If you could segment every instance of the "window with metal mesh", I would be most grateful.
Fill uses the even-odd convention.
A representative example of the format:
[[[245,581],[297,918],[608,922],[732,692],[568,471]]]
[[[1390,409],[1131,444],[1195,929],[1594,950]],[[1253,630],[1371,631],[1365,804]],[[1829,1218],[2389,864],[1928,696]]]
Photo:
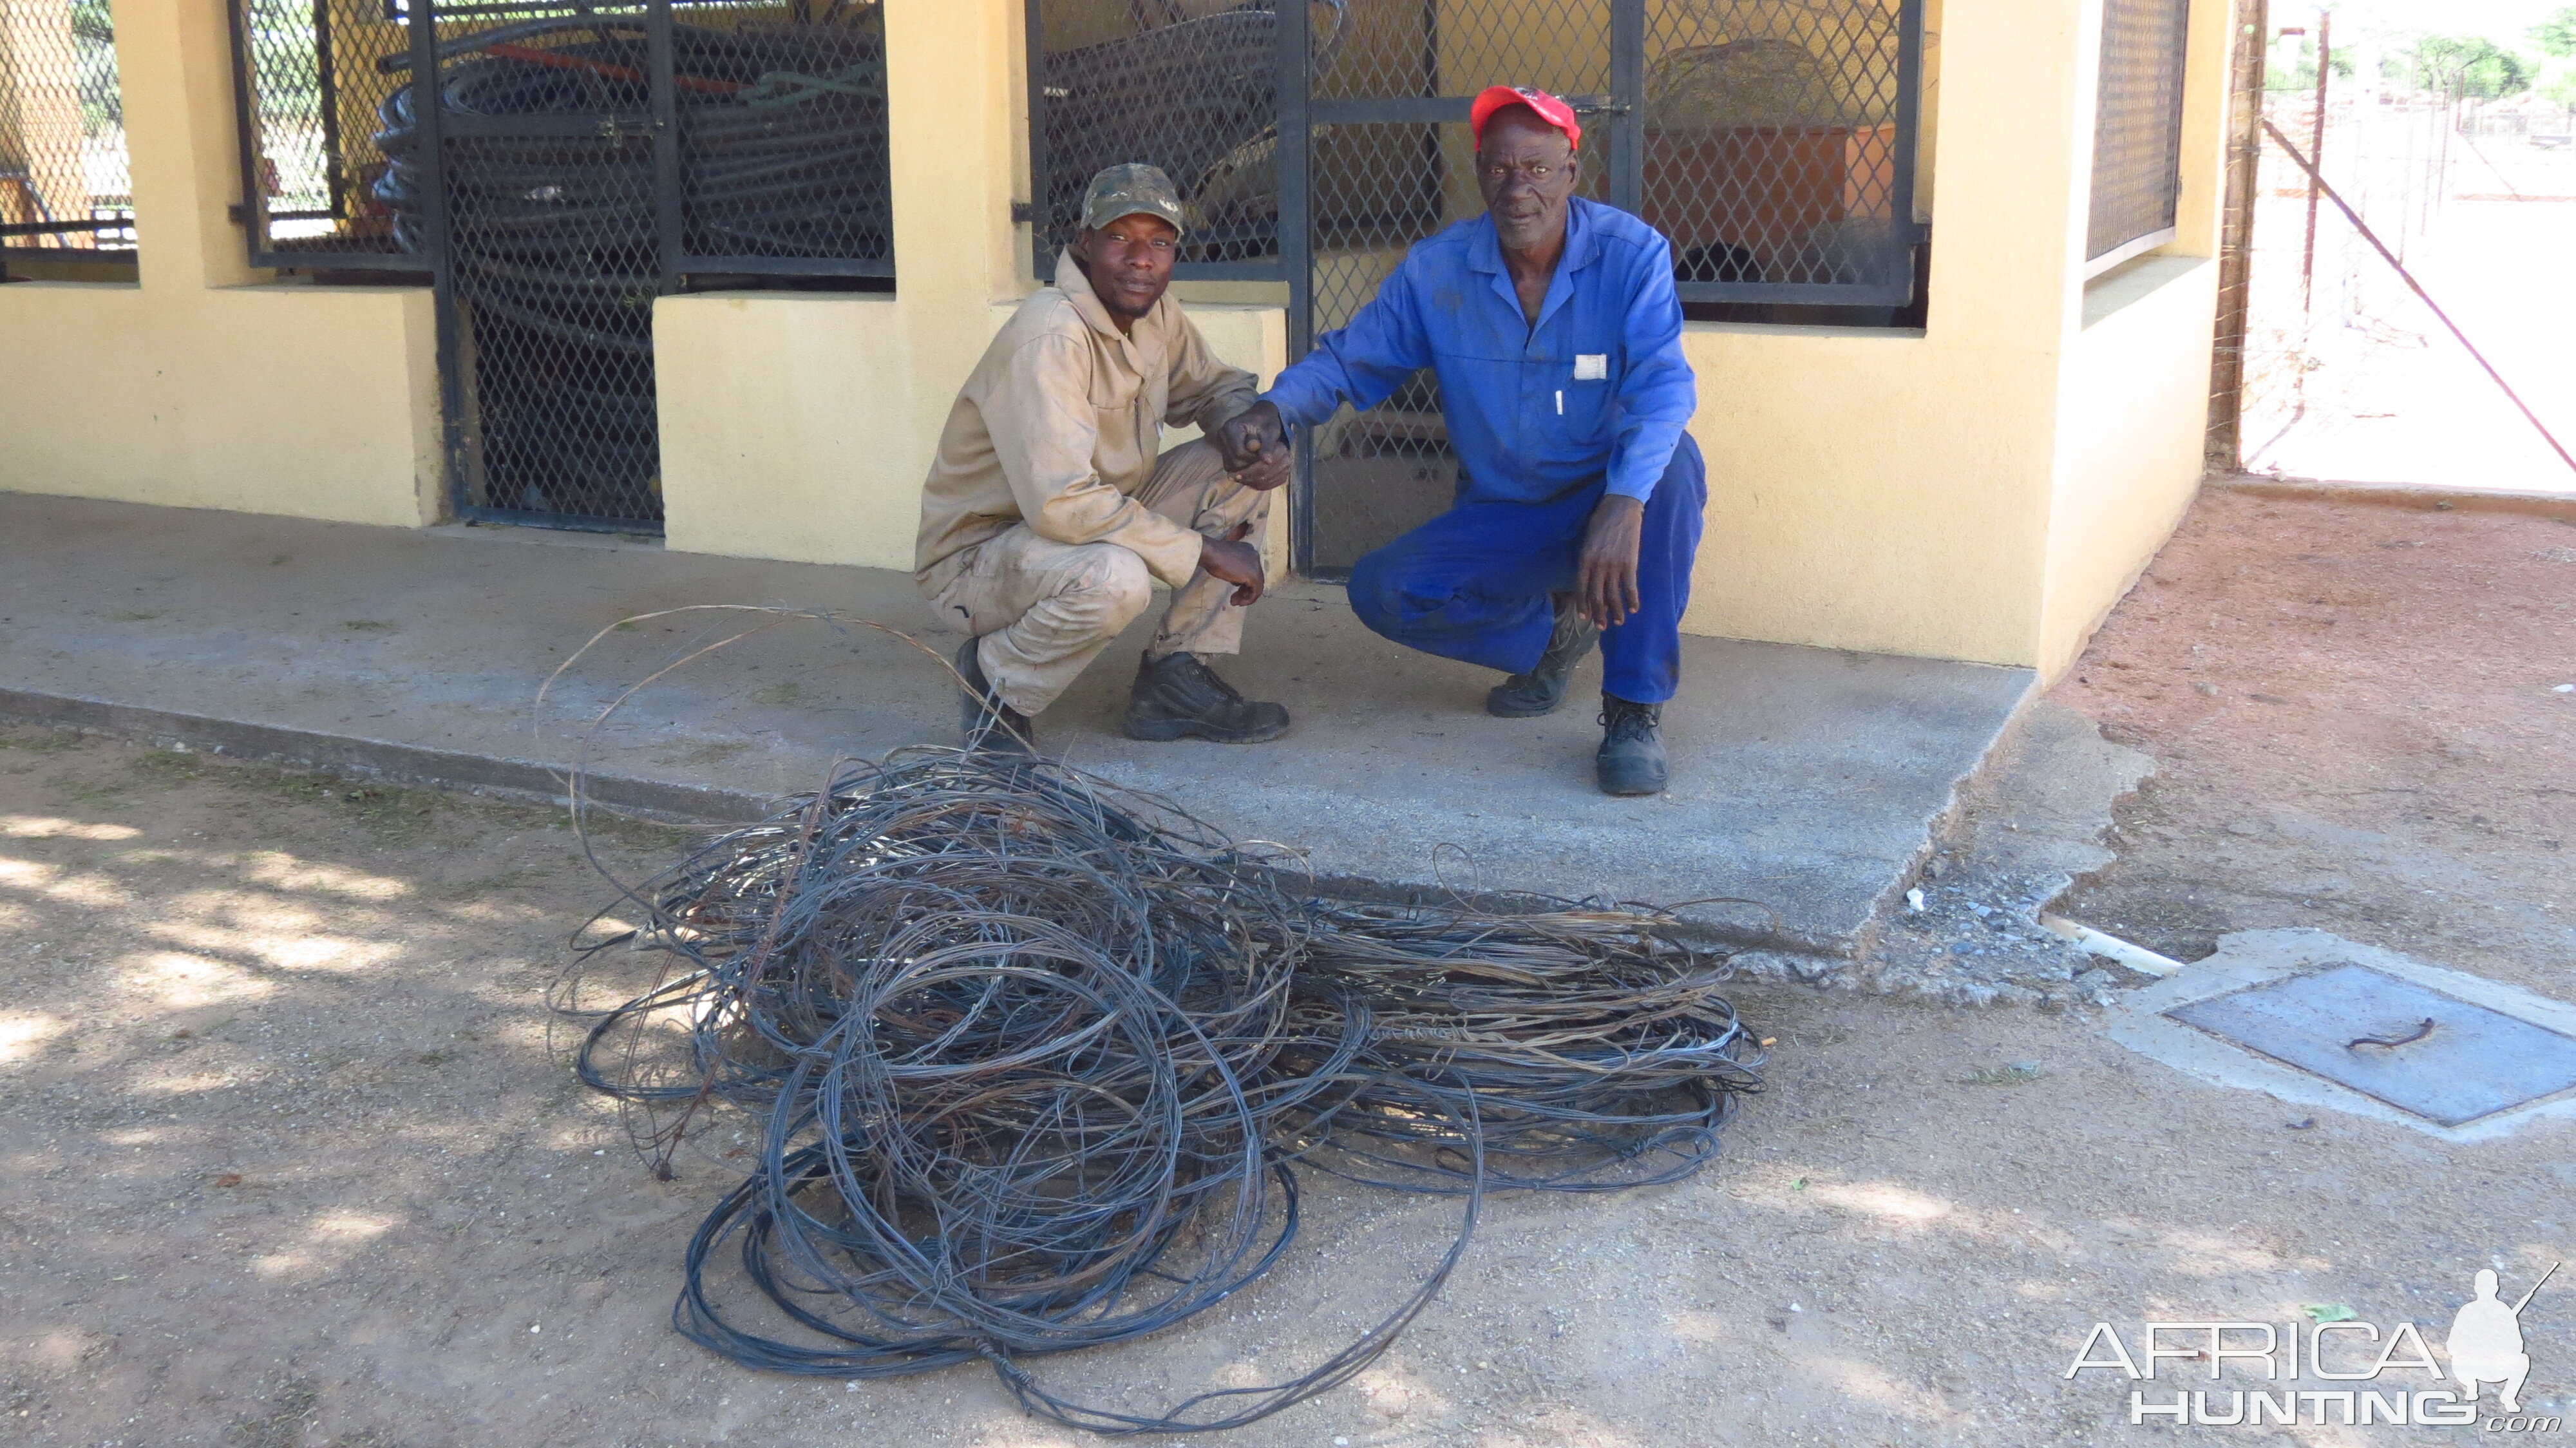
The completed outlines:
[[[378,265],[401,259],[405,250],[393,234],[393,213],[380,194],[390,163],[377,142],[388,97],[408,84],[409,35],[404,16],[381,0],[233,0],[237,95],[245,147],[244,189],[255,260],[269,265]]]
[[[137,242],[112,19],[107,0],[0,0],[0,250],[23,256],[130,254]]]
[[[1919,16],[1917,0],[1647,0],[1641,215],[1671,240],[1685,300],[1902,304],[1911,285],[1913,134]]]
[[[1183,275],[1276,275],[1280,249],[1278,12],[1271,0],[1029,0],[1034,263],[1038,276],[1051,276],[1057,255],[1078,230],[1081,199],[1091,176],[1111,165],[1140,161],[1163,169],[1175,184],[1193,221],[1182,254]],[[1345,16],[1368,0],[1320,0],[1307,8],[1316,69],[1328,72],[1344,38]]]
[[[2180,184],[2180,147],[2190,0],[2104,0],[2086,257],[2095,261],[2174,227]]]
[[[783,7],[765,0],[719,0],[689,6],[673,29],[674,116],[679,138],[681,219],[677,271],[801,275],[893,275],[893,252],[883,9],[873,0],[809,0]]]
[[[1915,296],[1920,227],[1912,208],[1922,0],[1604,0],[1584,6],[1513,0],[1029,0],[1035,262],[1044,277],[1076,229],[1083,185],[1101,165],[1143,160],[1164,166],[1198,214],[1196,275],[1276,278],[1287,283],[1291,353],[1352,319],[1414,243],[1481,212],[1467,121],[1473,96],[1492,84],[1536,86],[1566,97],[1584,123],[1579,194],[1638,212],[1673,239],[1679,291],[1687,302],[1828,306],[1884,326]],[[1365,415],[1345,410],[1301,442],[1310,472],[1296,521],[1300,566],[1328,575],[1452,501],[1457,475],[1434,380],[1426,371]],[[1280,39],[1304,28],[1303,66],[1284,65]]]
[[[630,112],[642,128],[667,125],[675,132],[677,165],[656,174],[636,216],[662,270],[673,273],[891,276],[892,247],[882,11],[875,0],[703,0],[692,4],[559,5],[459,4],[436,7],[442,74],[474,73],[475,89],[450,104],[514,114],[542,108]],[[387,136],[405,137],[411,108],[411,8],[405,0],[234,0],[247,190],[256,200],[254,258],[265,265],[427,266],[423,231],[395,224],[423,207],[385,150]],[[656,96],[653,18],[669,13],[668,98]]]

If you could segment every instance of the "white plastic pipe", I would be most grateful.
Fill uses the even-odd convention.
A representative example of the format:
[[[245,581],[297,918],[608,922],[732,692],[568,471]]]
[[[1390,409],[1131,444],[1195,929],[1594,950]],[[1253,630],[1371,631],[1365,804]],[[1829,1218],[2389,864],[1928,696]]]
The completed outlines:
[[[2159,977],[2169,977],[2184,969],[2184,964],[2129,942],[2055,915],[2043,912],[2037,918],[2043,927],[2075,944],[2088,953],[2111,960],[2138,971]]]

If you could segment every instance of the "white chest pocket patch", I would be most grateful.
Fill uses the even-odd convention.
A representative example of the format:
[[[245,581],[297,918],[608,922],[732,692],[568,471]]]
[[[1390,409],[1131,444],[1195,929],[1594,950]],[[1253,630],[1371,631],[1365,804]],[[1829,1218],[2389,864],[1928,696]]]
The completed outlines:
[[[1579,381],[1607,380],[1607,354],[1576,354],[1574,361],[1573,379]]]

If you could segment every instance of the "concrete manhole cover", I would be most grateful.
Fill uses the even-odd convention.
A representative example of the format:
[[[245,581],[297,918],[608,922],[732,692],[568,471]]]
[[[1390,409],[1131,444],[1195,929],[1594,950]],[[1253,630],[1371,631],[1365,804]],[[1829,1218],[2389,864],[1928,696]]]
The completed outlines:
[[[2353,963],[2333,963],[2320,970],[2172,1006],[2163,1015],[2449,1128],[2576,1087],[2576,1038]]]

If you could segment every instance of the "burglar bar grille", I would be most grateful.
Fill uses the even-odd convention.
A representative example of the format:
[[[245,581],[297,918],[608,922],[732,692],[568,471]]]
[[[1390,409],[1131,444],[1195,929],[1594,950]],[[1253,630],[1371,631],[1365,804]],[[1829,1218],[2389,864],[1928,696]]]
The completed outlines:
[[[30,258],[109,254],[130,256],[135,248],[135,222],[113,27],[107,0],[0,0],[0,253]]]
[[[1278,238],[1308,232],[1320,254],[1340,237],[1386,230],[1395,183],[1325,185],[1347,149],[1363,167],[1426,166],[1436,175],[1405,204],[1446,187],[1465,156],[1464,128],[1421,156],[1358,128],[1461,123],[1473,92],[1488,83],[1532,84],[1567,96],[1584,116],[1586,164],[1604,199],[1638,212],[1674,241],[1680,290],[1687,301],[1896,307],[1913,300],[1916,106],[1920,83],[1920,0],[1613,0],[1582,13],[1524,0],[1334,0],[1309,5],[1309,103],[1283,134],[1316,179],[1294,195],[1280,180],[1282,90],[1275,78],[1280,14],[1268,0],[1030,0],[1034,262],[1042,278],[1074,231],[1082,185],[1100,166],[1137,159],[1163,166],[1201,218],[1179,275],[1277,277],[1294,270]]]
[[[1915,226],[1912,203],[1918,12],[1913,0],[1647,0],[1641,215],[1672,241],[1681,295],[1691,301],[1901,305],[1910,299]]]
[[[424,258],[410,254],[394,233],[394,213],[380,193],[390,164],[377,142],[383,104],[410,79],[387,64],[409,55],[407,23],[378,0],[233,0],[236,99],[244,154],[244,187],[253,260],[256,265],[424,270]]]
[[[2181,130],[2190,0],[2104,0],[2086,258],[2091,261],[2117,260],[2125,248],[2146,243],[2175,227],[2180,184]]]
[[[502,115],[626,113],[641,135],[668,126],[678,143],[657,157],[641,216],[656,275],[891,276],[893,268],[882,12],[875,0],[703,0],[685,5],[687,24],[671,23],[669,3],[638,0],[609,6],[480,3],[436,7],[442,76],[476,75],[475,99]],[[440,262],[414,185],[425,172],[398,175],[385,138],[406,144],[411,76],[411,6],[376,0],[233,0],[237,90],[254,265],[424,271]],[[659,24],[670,27],[669,65],[657,60],[646,36]]]
[[[1282,19],[1270,0],[1027,0],[1035,275],[1051,278],[1057,254],[1078,231],[1081,199],[1090,177],[1110,165],[1133,162],[1156,165],[1172,178],[1192,216],[1178,276],[1278,279],[1282,274],[1278,38]],[[1312,69],[1329,73],[1346,35],[1346,17],[1357,0],[1316,0],[1309,8]]]

